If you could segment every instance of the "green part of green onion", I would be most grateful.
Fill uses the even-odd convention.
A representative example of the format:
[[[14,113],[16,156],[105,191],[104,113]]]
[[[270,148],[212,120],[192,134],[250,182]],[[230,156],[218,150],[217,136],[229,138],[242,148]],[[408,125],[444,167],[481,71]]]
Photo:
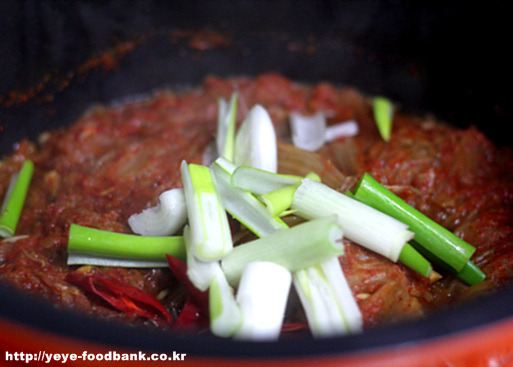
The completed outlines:
[[[461,271],[474,252],[475,248],[409,205],[404,201],[388,190],[367,173],[362,178],[358,184],[355,191],[355,198],[407,224],[415,234],[415,241],[437,259],[442,259],[449,266],[458,272]]]
[[[240,309],[237,303],[232,289],[228,283],[221,269],[219,269],[216,273],[209,287],[209,302],[210,324],[210,328],[213,334],[222,337],[230,337],[239,329],[242,323],[242,317]]]
[[[79,264],[86,264],[108,266],[149,267],[167,267],[166,253],[167,254],[185,261],[186,255],[184,241],[182,236],[164,236],[160,237],[144,236],[112,232],[86,227],[72,223],[69,230],[68,253],[68,265]]]
[[[338,222],[342,228],[346,238],[395,262],[397,261],[403,246],[413,238],[413,232],[409,231],[407,225],[357,200],[351,198],[321,183],[305,178],[294,194],[291,209],[297,210],[295,214],[305,219],[321,218],[327,216],[336,216]]]
[[[431,263],[418,252],[412,245],[407,243],[403,248],[399,256],[399,261],[407,266],[425,277],[429,277],[433,270]]]
[[[197,258],[204,261],[210,261],[219,259],[231,251],[233,245],[227,216],[215,186],[211,172],[208,167],[194,164],[188,164],[183,160],[181,167],[181,172],[191,235],[192,250]]]
[[[273,191],[286,186],[294,185],[301,182],[304,177],[292,175],[279,174],[247,166],[240,166],[233,172],[231,180],[231,185],[238,188],[257,194],[261,195],[271,191]]]
[[[263,237],[284,229],[289,228],[281,219],[273,216],[268,212],[263,204],[254,196],[250,192],[231,186],[231,175],[237,167],[223,158],[219,158],[212,164],[211,169],[215,180],[215,184],[221,198],[224,208],[235,218],[259,237]]]
[[[412,241],[411,244],[414,247],[427,258],[434,262],[441,268],[458,278],[468,285],[473,285],[478,283],[482,281],[486,278],[486,274],[470,260],[466,263],[460,271],[456,271],[451,267],[442,259],[438,258],[428,251],[427,251],[415,241]]]
[[[297,185],[292,185],[283,187],[266,193],[261,195],[258,195],[258,199],[263,202],[269,213],[273,216],[279,216],[290,208],[294,194],[300,184],[295,184]]]
[[[334,217],[326,217],[302,223],[289,229],[280,231],[268,236],[238,246],[221,261],[221,265],[230,284],[237,285],[244,267],[252,261],[270,261],[278,264],[293,272],[343,254],[344,248],[342,241],[342,229],[337,223]]]
[[[472,261],[468,261],[464,266],[460,272],[455,273],[456,277],[464,282],[469,285],[473,285],[478,283],[482,281],[486,278],[486,274],[476,265]]]
[[[14,235],[23,208],[34,170],[34,163],[30,160],[26,160],[23,165],[20,171],[12,176],[9,186],[5,195],[1,209],[0,220],[0,237],[10,237]]]
[[[389,141],[391,134],[393,117],[394,109],[393,103],[385,97],[374,97],[373,100],[373,115],[380,134],[385,141]]]
[[[223,99],[219,100],[217,135],[217,148],[219,156],[223,157],[232,163],[234,159],[235,135],[236,131],[237,102],[238,94],[233,92],[229,104]]]

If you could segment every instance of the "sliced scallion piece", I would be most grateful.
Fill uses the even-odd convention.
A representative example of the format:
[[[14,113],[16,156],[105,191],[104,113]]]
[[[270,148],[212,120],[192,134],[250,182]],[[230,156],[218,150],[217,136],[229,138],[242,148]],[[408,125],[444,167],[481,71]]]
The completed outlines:
[[[388,98],[378,96],[378,97],[373,98],[373,115],[380,134],[384,141],[389,141],[391,134],[393,118],[394,111],[394,107],[392,102]]]
[[[412,246],[416,248],[422,254],[435,263],[441,268],[447,271],[461,280],[465,283],[469,285],[473,285],[482,281],[486,278],[486,274],[470,260],[466,263],[460,271],[456,271],[451,267],[442,259],[438,258],[428,251],[427,251],[415,241],[412,241]]]
[[[5,238],[13,236],[15,232],[25,201],[32,177],[34,169],[34,163],[30,160],[26,160],[23,165],[20,171],[14,174],[11,178],[10,183],[6,192],[0,212],[0,236]]]
[[[339,138],[343,137],[347,137],[356,136],[359,132],[359,126],[357,122],[352,120],[343,122],[327,126],[326,129],[326,142],[331,142]]]
[[[344,248],[342,241],[342,229],[337,223],[334,217],[325,217],[303,223],[289,229],[283,230],[262,238],[237,246],[225,257],[221,261],[221,265],[230,284],[237,285],[243,270],[246,265],[253,261],[268,261],[276,263],[293,272],[343,254]]]
[[[426,277],[429,277],[433,270],[431,263],[418,252],[411,244],[407,243],[403,248],[399,256],[399,261],[407,266],[413,270]]]
[[[309,151],[315,151],[324,145],[326,138],[326,126],[327,124],[325,115],[321,112],[317,112],[316,114],[309,116],[304,116],[297,112],[292,112],[289,117],[292,136],[292,141],[295,146],[301,149]]]
[[[232,93],[229,104],[225,99],[220,99],[218,105],[218,118],[216,144],[219,156],[223,157],[232,163],[234,159],[235,133],[236,129],[237,101],[238,93]]]
[[[272,121],[267,111],[260,105],[255,105],[249,112],[241,124],[236,134],[235,140],[234,157],[233,163],[238,166],[245,165],[273,172],[277,172],[277,139]]]
[[[216,272],[220,270],[220,265],[218,261],[209,261],[207,262],[197,259],[192,250],[190,238],[190,230],[189,226],[185,226],[183,233],[183,236],[186,250],[187,260],[187,276],[194,285],[197,288],[202,291],[206,291],[214,277]]]
[[[288,210],[291,206],[293,197],[295,193],[301,182],[299,180],[297,184],[282,187],[266,193],[257,196],[265,205],[269,213],[273,216],[280,216],[285,215],[288,213],[294,212],[294,210]],[[319,176],[313,172],[311,172],[305,176],[320,183],[321,181]]]
[[[255,261],[248,264],[244,269],[242,273],[236,296],[236,300],[239,305],[242,316],[242,324],[238,331],[234,335],[235,338],[240,339],[258,341],[266,341],[278,339],[282,325],[292,279],[291,273],[285,268],[275,263]]]
[[[349,287],[337,258],[332,258],[322,263],[297,271],[294,275],[294,284],[304,309],[311,332],[316,337],[327,337],[358,332],[362,330],[363,322],[362,315]]]
[[[274,217],[279,216],[290,208],[294,194],[299,184],[294,185],[286,186],[258,196],[259,200],[263,202],[269,213]]]
[[[237,303],[232,289],[228,283],[222,271],[219,269],[217,270],[209,288],[209,300],[210,322],[210,328],[213,334],[222,337],[230,337],[240,328],[242,321],[241,311]]]
[[[299,184],[304,177],[300,176],[274,173],[248,166],[241,166],[236,168],[232,175],[231,181],[231,185],[238,188],[246,190],[252,193],[260,195],[288,186]],[[315,172],[309,172],[306,177],[314,180],[320,182],[321,178]]]
[[[105,231],[75,224],[71,224],[69,229],[68,252],[68,265],[83,264],[106,266],[147,267],[167,267],[166,254],[184,260],[186,256],[184,241],[182,236],[151,237]]]
[[[386,257],[392,261],[397,262],[402,249],[406,242],[412,239],[414,234],[409,230],[407,225],[377,210],[331,188],[324,184],[308,179],[304,179],[296,191],[290,208],[296,210],[295,214],[306,219],[320,218],[330,215],[335,215],[344,232],[345,237],[358,244]]]
[[[287,186],[294,185],[301,182],[304,177],[298,176],[273,173],[268,171],[247,166],[240,166],[233,172],[231,180],[231,185],[235,187],[249,191],[255,194],[263,194]]]
[[[197,258],[204,261],[210,261],[219,259],[231,251],[233,244],[227,217],[226,212],[223,207],[217,191],[209,168],[204,166],[193,164],[187,164],[184,160],[181,165],[181,170],[182,180],[186,202],[191,235],[192,250]]]
[[[354,192],[355,198],[378,210],[382,211],[408,225],[415,234],[415,242],[421,246],[428,252],[432,254],[435,258],[439,259],[458,272],[465,266],[474,252],[475,248],[426,216],[414,208],[409,205],[403,200],[388,190],[378,182],[369,174],[365,174],[358,184]]]
[[[164,191],[159,197],[159,202],[157,206],[146,209],[139,213],[131,215],[128,219],[128,223],[134,233],[146,236],[167,236],[175,234],[186,222],[187,218],[187,211],[183,189],[179,188]]]
[[[280,230],[286,229],[287,225],[280,219],[270,215],[262,203],[250,193],[244,190],[231,186],[231,175],[237,167],[223,158],[218,158],[211,167],[218,192],[221,197],[223,206],[230,214],[259,237],[263,237]]]

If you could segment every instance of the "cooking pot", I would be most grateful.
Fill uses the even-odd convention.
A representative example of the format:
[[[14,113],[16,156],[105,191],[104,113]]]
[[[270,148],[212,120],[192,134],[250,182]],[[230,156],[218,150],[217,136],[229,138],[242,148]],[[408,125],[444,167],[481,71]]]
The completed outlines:
[[[294,80],[305,82],[329,81],[338,85],[351,85],[370,95],[385,95],[411,110],[432,113],[440,119],[462,127],[476,125],[499,145],[510,144],[504,131],[510,115],[505,96],[507,35],[505,3],[498,1],[467,4],[395,1],[196,1],[154,1],[22,1],[4,1],[0,3],[0,66],[0,154],[12,152],[13,144],[25,136],[35,140],[40,132],[70,124],[93,104],[120,102],[166,87],[178,88],[200,83],[208,74],[226,77],[276,71]],[[318,364],[344,366],[468,366],[513,365],[513,289],[507,288],[464,304],[447,307],[420,319],[375,327],[357,335],[335,338],[317,339],[304,335],[271,343],[235,342],[205,334],[197,335],[149,330],[109,322],[61,309],[0,283],[0,363],[14,366],[13,353],[104,353],[164,353],[178,360],[183,353],[184,363],[203,365]],[[74,365],[106,365],[105,360],[75,360]],[[137,361],[129,365],[148,365],[164,363]],[[49,365],[33,361],[32,365]]]

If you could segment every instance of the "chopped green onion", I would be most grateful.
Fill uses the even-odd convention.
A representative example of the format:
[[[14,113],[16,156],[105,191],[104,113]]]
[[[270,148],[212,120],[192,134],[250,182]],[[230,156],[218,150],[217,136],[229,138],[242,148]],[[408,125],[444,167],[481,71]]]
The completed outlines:
[[[238,166],[245,165],[273,172],[277,172],[277,139],[272,121],[267,111],[260,105],[255,105],[250,111],[241,124],[235,138],[234,164]]]
[[[68,253],[68,265],[81,264],[108,266],[147,267],[167,267],[166,254],[184,260],[186,256],[184,241],[182,236],[162,237],[151,237],[105,231],[75,224],[71,224],[69,230]]]
[[[219,106],[218,113],[217,135],[216,142],[217,149],[219,156],[223,157],[232,163],[234,159],[235,131],[236,129],[237,101],[238,93],[233,93],[230,100],[229,105],[224,99],[220,99],[218,105]]]
[[[226,212],[223,207],[217,191],[209,168],[204,166],[193,164],[187,164],[184,160],[181,165],[181,172],[186,202],[191,235],[192,250],[197,258],[204,261],[210,261],[219,259],[231,251],[233,245]]]
[[[431,263],[422,256],[411,244],[407,243],[403,248],[399,256],[399,261],[401,262],[413,270],[426,277],[429,277],[433,270]]]
[[[6,192],[0,212],[0,237],[10,237],[14,235],[25,201],[32,177],[34,168],[34,163],[30,160],[26,160],[23,165],[20,171],[12,176],[8,188]]]
[[[373,100],[373,113],[375,121],[381,136],[385,141],[389,141],[391,134],[393,118],[394,108],[393,103],[388,99],[384,97],[375,97]]]
[[[295,185],[286,186],[258,196],[259,200],[260,200],[264,203],[267,210],[273,217],[279,216],[288,209],[289,209],[292,203],[292,199],[297,188],[299,184]]]
[[[336,222],[335,217],[326,217],[302,223],[289,229],[283,230],[270,235],[238,246],[221,261],[221,265],[230,284],[234,285],[238,284],[240,277],[245,266],[252,261],[270,261],[278,264],[293,272],[343,254],[344,248],[342,241],[342,229]]]
[[[326,216],[335,215],[344,232],[345,237],[356,243],[388,258],[393,262],[397,261],[404,245],[415,235],[409,230],[407,225],[385,214],[343,194],[321,183],[305,178],[294,194],[291,208],[297,210],[295,214],[306,219],[321,218]]]
[[[248,166],[241,166],[236,168],[232,175],[231,182],[232,186],[260,195],[288,186],[299,184],[305,177],[300,176],[274,173]],[[314,180],[320,182],[321,178],[315,172],[309,172],[306,177]]]
[[[407,203],[384,187],[369,174],[365,174],[357,186],[354,193],[355,198],[407,224],[415,234],[415,241],[437,259],[441,260],[456,271],[461,271],[474,252],[475,248],[409,205]]]
[[[295,146],[301,149],[309,151],[315,151],[324,145],[326,137],[326,127],[327,123],[325,115],[321,112],[319,112],[311,116],[304,116],[297,112],[292,112],[290,115],[290,124],[292,135],[292,141]]]
[[[175,234],[186,222],[187,218],[187,211],[183,189],[177,188],[163,192],[159,197],[159,203],[155,206],[144,210],[140,213],[131,215],[128,219],[128,223],[134,233],[146,236],[167,236]]]
[[[443,269],[447,271],[461,280],[465,283],[469,285],[473,285],[482,281],[486,278],[486,274],[470,260],[466,263],[460,271],[457,271],[448,265],[443,260],[438,258],[428,251],[427,251],[415,241],[412,241],[412,246],[418,249],[419,252],[438,265]]]
[[[326,278],[331,285],[335,293],[336,298],[344,313],[344,319],[347,330],[351,333],[360,332],[363,327],[363,320],[361,312],[351,290],[343,272],[343,270],[338,258],[332,258],[320,264]]]
[[[190,280],[199,290],[203,291],[207,290],[217,271],[220,270],[220,265],[218,261],[208,261],[208,262],[197,259],[191,247],[190,234],[190,230],[189,226],[185,226],[184,231],[184,237],[183,235],[186,250],[187,260],[187,275]]]
[[[472,261],[468,261],[464,266],[460,272],[456,273],[452,272],[458,278],[464,282],[469,285],[473,285],[478,283],[482,281],[486,278],[486,274],[476,265]]]
[[[277,264],[270,262],[255,261],[248,264],[244,269],[242,273],[236,296],[242,315],[242,324],[238,331],[234,335],[235,338],[240,339],[258,341],[264,341],[275,340],[279,337],[282,325],[292,279],[291,273],[285,268]]]
[[[350,121],[343,122],[336,124],[330,125],[326,127],[326,142],[331,142],[339,138],[343,137],[347,137],[356,136],[359,132],[359,127],[358,123],[352,120],[348,120]]]
[[[282,216],[288,213],[294,212],[294,210],[289,211],[292,201],[294,195],[301,182],[300,181],[294,185],[285,186],[263,194],[257,196],[265,205],[269,213],[274,216]],[[315,172],[311,172],[305,176],[306,178],[310,178],[318,182],[322,182],[320,178]]]
[[[222,203],[225,209],[234,217],[259,237],[264,237],[282,229],[286,229],[287,225],[280,219],[270,215],[262,203],[250,193],[244,190],[231,186],[231,175],[237,167],[223,158],[218,158],[211,167],[215,181],[215,184],[221,198]]]
[[[319,264],[297,271],[294,275],[294,284],[304,309],[311,332],[316,337],[328,337],[350,333],[361,332],[363,324],[362,315],[354,298],[340,266],[339,260],[335,257]]]
[[[210,322],[210,328],[213,334],[222,337],[230,337],[240,328],[242,321],[242,317],[240,309],[234,297],[233,290],[228,283],[221,269],[218,269],[209,287],[209,300]]]
[[[273,173],[268,171],[247,166],[240,166],[233,172],[231,180],[231,185],[235,187],[249,191],[256,194],[263,194],[287,186],[294,185],[301,182],[304,177],[298,176]]]

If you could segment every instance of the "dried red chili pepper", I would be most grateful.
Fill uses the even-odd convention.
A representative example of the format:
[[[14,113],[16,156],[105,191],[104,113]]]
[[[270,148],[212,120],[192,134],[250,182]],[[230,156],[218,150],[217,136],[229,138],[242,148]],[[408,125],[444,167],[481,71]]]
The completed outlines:
[[[191,299],[191,297],[188,297],[180,313],[175,322],[175,327],[180,328],[184,328],[188,329],[195,326],[199,327],[206,323],[205,319],[202,315],[199,309],[196,305]]]
[[[200,313],[202,317],[207,318],[209,314],[208,297],[208,292],[204,291],[201,291],[192,283],[187,275],[187,268],[186,263],[180,260],[169,255],[166,255],[167,261],[170,268],[173,274],[177,279],[186,289],[189,295],[190,301],[196,306]]]
[[[149,319],[159,325],[173,324],[173,318],[158,300],[153,296],[137,288],[125,284],[111,277],[94,275],[86,275],[78,273],[71,273],[66,276],[66,281],[79,287],[100,297],[113,307],[118,310]]]

